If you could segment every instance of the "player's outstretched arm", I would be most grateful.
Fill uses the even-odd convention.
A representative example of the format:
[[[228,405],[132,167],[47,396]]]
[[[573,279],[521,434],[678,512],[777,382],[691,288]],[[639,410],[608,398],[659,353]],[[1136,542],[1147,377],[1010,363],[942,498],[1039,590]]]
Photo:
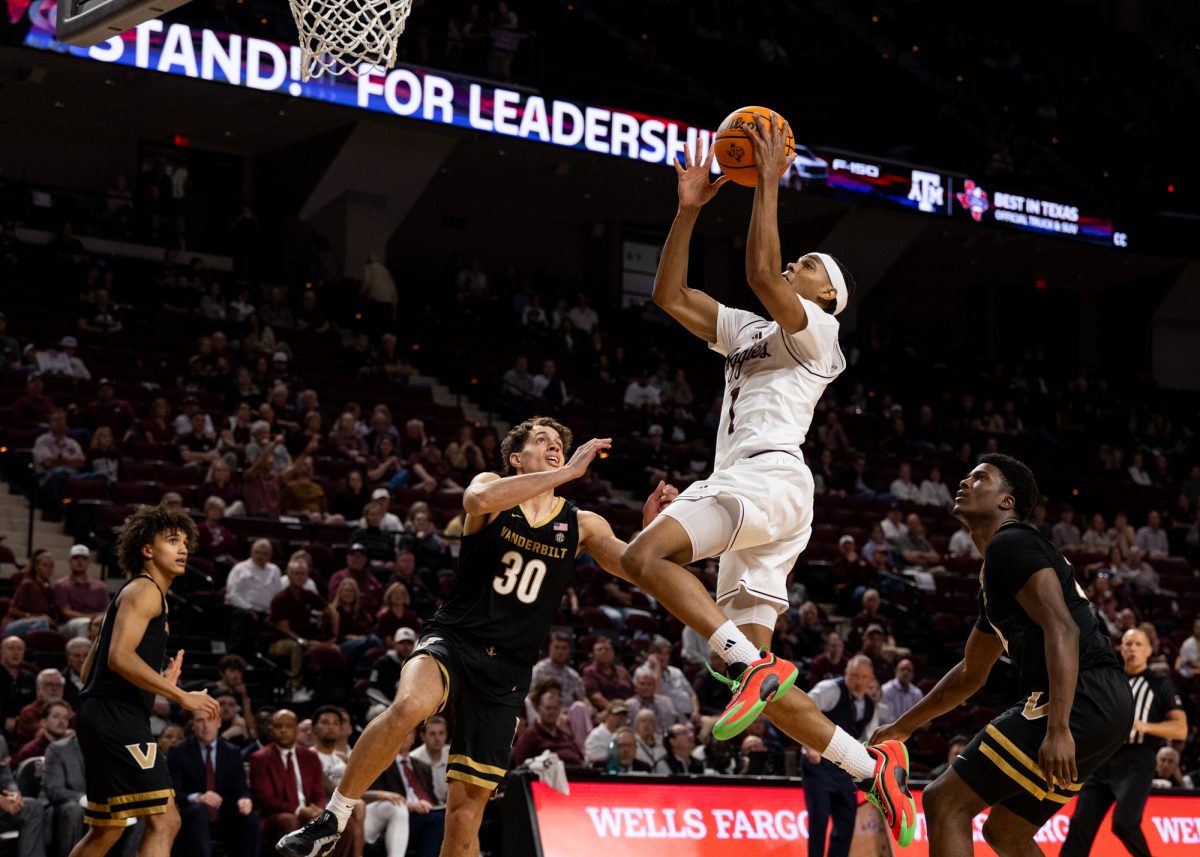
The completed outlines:
[[[973,628],[966,645],[963,660],[949,671],[927,695],[895,722],[884,726],[877,730],[870,740],[872,744],[891,739],[906,740],[916,730],[930,721],[954,708],[972,696],[983,686],[992,667],[1004,650],[998,636]]]
[[[464,510],[469,517],[482,518],[513,507],[584,475],[592,461],[598,453],[611,447],[611,438],[593,438],[577,448],[565,465],[556,469],[503,477],[491,472],[478,474],[465,491],[463,500]]]
[[[589,552],[604,570],[631,583],[637,583],[622,569],[621,558],[629,545],[616,536],[606,519],[594,512],[580,511],[578,515],[581,536],[579,550]],[[660,481],[643,506],[643,528],[649,525],[658,515],[679,493],[679,489]]]
[[[157,586],[147,581],[135,581],[126,587],[120,595],[109,646],[108,666],[121,677],[138,687],[176,702],[188,710],[204,710],[212,717],[219,718],[219,704],[206,693],[191,693],[183,691],[144,661],[136,652],[151,619],[157,616],[162,608],[162,595]],[[177,674],[178,665],[174,661],[181,661],[182,651],[173,661],[169,670]]]
[[[747,282],[770,316],[789,335],[807,328],[807,313],[794,290],[783,277],[777,215],[779,179],[793,156],[786,145],[788,130],[785,123],[776,124],[777,116],[772,112],[769,122],[756,114],[754,125],[746,127],[747,135],[754,150],[756,171],[758,175],[746,248],[746,270]]]
[[[715,342],[719,304],[704,292],[687,287],[688,253],[692,234],[700,210],[730,178],[724,175],[711,183],[709,177],[714,151],[711,146],[707,155],[702,161],[696,149],[687,152],[687,167],[674,160],[678,181],[679,208],[662,252],[655,279],[652,298],[655,303],[696,336],[710,343]]]
[[[1039,750],[1038,762],[1046,776],[1048,785],[1067,785],[1077,780],[1074,743],[1069,724],[1078,676],[1079,660],[1079,628],[1067,608],[1058,576],[1054,570],[1048,567],[1034,573],[1016,594],[1017,602],[1042,629],[1049,686],[1047,733]]]

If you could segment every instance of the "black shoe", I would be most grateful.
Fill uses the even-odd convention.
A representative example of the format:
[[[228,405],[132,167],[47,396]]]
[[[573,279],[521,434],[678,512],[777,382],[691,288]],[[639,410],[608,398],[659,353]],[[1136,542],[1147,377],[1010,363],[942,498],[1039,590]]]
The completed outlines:
[[[294,831],[281,838],[276,845],[276,850],[286,857],[327,857],[334,849],[340,837],[337,827],[337,817],[327,809],[299,830]]]

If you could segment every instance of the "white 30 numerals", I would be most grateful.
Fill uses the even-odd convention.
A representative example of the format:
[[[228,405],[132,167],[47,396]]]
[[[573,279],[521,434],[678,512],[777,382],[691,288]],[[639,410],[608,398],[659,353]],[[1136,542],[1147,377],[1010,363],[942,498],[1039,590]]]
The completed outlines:
[[[507,595],[516,590],[516,596],[521,603],[530,604],[536,600],[547,571],[545,563],[537,558],[523,564],[522,555],[516,551],[509,551],[502,557],[501,562],[506,568],[505,572],[494,579],[493,588],[499,595]]]

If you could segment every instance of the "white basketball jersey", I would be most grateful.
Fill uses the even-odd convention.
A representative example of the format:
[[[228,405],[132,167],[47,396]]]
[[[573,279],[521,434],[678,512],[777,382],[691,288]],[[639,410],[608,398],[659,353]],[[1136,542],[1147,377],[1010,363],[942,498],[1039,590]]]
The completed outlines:
[[[768,449],[799,452],[825,387],[845,369],[846,362],[838,343],[839,322],[816,304],[797,296],[802,302],[809,321],[805,329],[789,336],[776,322],[746,311],[720,306],[717,321],[717,340],[709,346],[726,357],[724,398],[716,445],[714,470],[724,470],[740,459]]]

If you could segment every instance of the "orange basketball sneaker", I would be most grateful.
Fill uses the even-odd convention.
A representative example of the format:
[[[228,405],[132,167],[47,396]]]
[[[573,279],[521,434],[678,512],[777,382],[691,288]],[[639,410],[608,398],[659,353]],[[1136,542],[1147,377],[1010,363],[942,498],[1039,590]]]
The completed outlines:
[[[747,666],[738,679],[733,680],[721,675],[708,666],[709,673],[733,690],[733,697],[721,716],[713,725],[712,733],[719,740],[728,740],[746,729],[759,715],[768,702],[787,693],[795,683],[798,673],[794,663],[777,657],[763,648],[760,659]]]
[[[907,748],[901,741],[889,740],[877,745],[867,747],[867,751],[875,760],[876,766],[873,778],[861,781],[857,785],[866,795],[867,799],[880,811],[893,836],[901,847],[907,847],[912,841],[916,826],[916,812],[915,803],[907,783],[909,771],[909,760]]]

